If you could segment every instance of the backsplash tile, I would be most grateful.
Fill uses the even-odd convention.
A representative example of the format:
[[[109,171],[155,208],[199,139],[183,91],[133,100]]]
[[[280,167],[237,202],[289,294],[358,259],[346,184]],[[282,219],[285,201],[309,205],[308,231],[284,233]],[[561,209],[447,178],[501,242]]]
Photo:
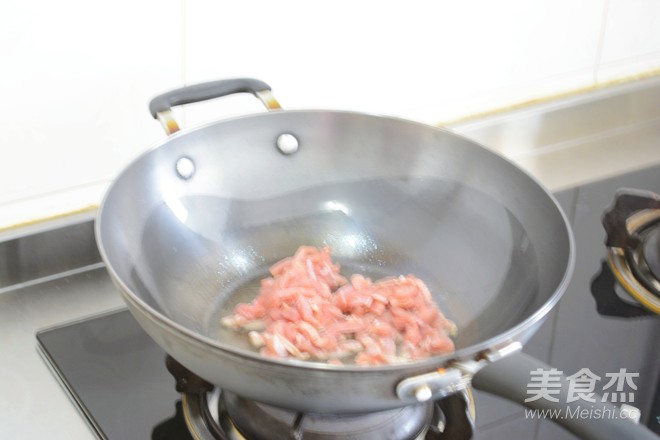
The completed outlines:
[[[180,0],[133,2],[122,0],[109,3],[94,3],[72,0],[57,2],[10,2],[0,18],[0,42],[3,48],[3,65],[0,92],[3,98],[0,116],[4,123],[0,135],[4,156],[0,164],[0,204],[31,198],[113,178],[123,165],[163,135],[147,113],[147,101],[152,95],[181,82],[181,47]]]
[[[286,108],[333,108],[388,114],[432,123],[471,111],[586,84],[593,80],[593,64],[596,58],[604,0],[544,2],[540,4],[516,1],[467,3],[463,2],[443,3],[415,1],[404,3],[334,1],[331,7],[318,7],[303,1],[285,0],[275,3],[249,1],[226,4],[207,0],[186,2],[186,80],[190,82],[242,75],[257,76],[271,83]],[[218,116],[190,110],[203,121]]]
[[[3,71],[0,143],[6,155],[0,163],[0,229],[22,222],[37,220],[99,204],[104,189],[126,163],[164,137],[159,125],[150,119],[145,107],[150,98],[165,90],[200,81],[238,76],[258,77],[270,83],[285,109],[325,108],[364,111],[433,123],[579,88],[589,88],[599,81],[660,65],[660,38],[655,34],[658,6],[642,1],[604,0],[526,2],[517,0],[440,3],[415,0],[402,4],[372,1],[313,4],[299,0],[227,2],[175,0],[91,4],[80,0],[57,1],[8,2],[0,19],[0,43],[3,47]],[[176,111],[184,126],[263,110],[259,102],[248,96],[237,96]]]
[[[606,20],[604,24],[602,45],[602,49],[597,67],[597,81],[602,82],[651,70],[660,69],[660,34],[658,30],[660,26],[660,3],[646,0],[608,0]]]
[[[660,50],[660,34],[657,30],[660,26],[660,2],[645,0],[609,0],[605,27],[601,63],[608,63],[656,53],[656,58]]]

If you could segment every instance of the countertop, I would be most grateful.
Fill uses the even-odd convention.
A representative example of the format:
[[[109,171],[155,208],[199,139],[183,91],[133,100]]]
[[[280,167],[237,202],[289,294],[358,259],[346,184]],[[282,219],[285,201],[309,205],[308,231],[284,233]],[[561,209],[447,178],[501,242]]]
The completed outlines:
[[[64,276],[0,294],[0,378],[0,397],[0,437],[20,439],[35,438],[66,439],[90,439],[95,438],[83,418],[49,369],[37,350],[35,334],[39,330],[110,310],[124,307],[124,303],[111,281],[104,267],[87,266],[78,273],[69,273]]]

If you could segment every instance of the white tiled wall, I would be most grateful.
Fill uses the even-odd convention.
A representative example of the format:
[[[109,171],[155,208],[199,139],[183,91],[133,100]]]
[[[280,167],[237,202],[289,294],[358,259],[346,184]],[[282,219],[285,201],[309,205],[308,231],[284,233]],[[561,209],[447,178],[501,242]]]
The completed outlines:
[[[92,2],[81,0],[60,0],[56,2],[37,0],[3,2],[0,17],[0,96],[2,100],[0,107],[0,227],[83,207],[97,202],[107,183],[127,161],[160,136],[159,128],[147,117],[146,103],[150,96],[182,81],[181,55],[182,51],[181,4],[179,0]]]
[[[227,3],[213,0],[200,0],[186,3],[186,80],[193,82],[219,77],[258,73],[271,83],[284,105],[290,108],[340,108],[398,115],[429,122],[481,109],[503,99],[515,99],[530,93],[546,94],[592,81],[603,11],[603,0],[539,2],[512,1],[434,2],[415,0],[399,2],[335,0],[319,7],[316,2],[288,0],[281,2],[248,1]]]
[[[660,67],[660,5],[654,0],[546,0],[534,2],[510,0],[436,1],[352,1],[312,2],[297,0],[265,1],[182,0],[91,2],[79,0],[4,1],[0,21],[0,93],[2,97],[0,141],[0,228],[97,204],[107,184],[132,157],[164,136],[145,110],[149,97],[185,83],[237,76],[257,77],[269,82],[285,108],[336,108],[395,115],[431,123],[552,94]],[[187,108],[183,113],[187,125],[240,113],[263,111],[251,96],[240,96]]]
[[[658,68],[660,57],[660,2],[651,0],[609,0],[606,9],[606,20],[602,42],[602,51],[597,68],[597,80],[606,80],[632,74],[652,68]]]

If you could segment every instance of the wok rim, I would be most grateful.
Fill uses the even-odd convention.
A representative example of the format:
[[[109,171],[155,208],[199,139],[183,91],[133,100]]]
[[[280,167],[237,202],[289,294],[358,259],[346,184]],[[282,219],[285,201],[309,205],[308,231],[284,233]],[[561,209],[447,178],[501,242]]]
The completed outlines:
[[[309,109],[311,110],[280,110],[273,112],[243,115],[209,122],[182,130],[157,141],[123,167],[119,174],[115,177],[104,194],[97,213],[95,224],[95,235],[99,252],[108,272],[115,283],[119,285],[121,295],[125,301],[162,327],[167,328],[212,349],[230,353],[231,355],[257,362],[285,367],[290,367],[321,371],[354,373],[359,372],[391,372],[412,368],[416,369],[437,368],[456,360],[466,360],[504,343],[518,341],[517,336],[523,333],[537,323],[543,320],[559,301],[566,290],[574,272],[575,262],[575,241],[573,231],[566,215],[553,194],[535,177],[508,158],[489,149],[480,143],[444,128],[396,116],[344,110]],[[517,324],[505,331],[478,343],[458,349],[446,355],[439,355],[416,361],[382,365],[359,366],[351,364],[345,365],[337,365],[293,359],[284,359],[265,357],[256,352],[230,345],[192,330],[177,322],[151,307],[128,287],[114,269],[105,249],[103,237],[101,232],[106,202],[123,176],[140,161],[154,151],[167,145],[172,140],[217,124],[229,123],[233,121],[283,113],[294,114],[325,113],[374,118],[419,126],[421,128],[434,130],[469,142],[481,148],[488,154],[506,163],[542,190],[557,210],[565,227],[568,244],[568,255],[563,276],[550,297],[533,313]]]

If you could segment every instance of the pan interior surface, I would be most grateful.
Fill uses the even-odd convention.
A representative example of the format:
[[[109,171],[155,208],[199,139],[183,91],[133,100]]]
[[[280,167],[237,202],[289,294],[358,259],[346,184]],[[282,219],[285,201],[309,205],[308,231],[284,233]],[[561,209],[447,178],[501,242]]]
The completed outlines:
[[[175,320],[207,336],[241,348],[248,348],[246,336],[220,327],[220,318],[232,313],[238,302],[250,302],[258,293],[260,279],[268,276],[268,267],[277,261],[292,255],[300,245],[329,246],[334,260],[340,263],[345,276],[358,273],[377,279],[387,276],[413,274],[426,282],[439,306],[459,326],[458,347],[471,345],[521,320],[537,307],[538,267],[533,249],[524,229],[508,210],[475,190],[452,183],[431,179],[400,178],[371,180],[321,186],[263,200],[249,201],[201,195],[183,196],[178,207],[190,213],[184,224],[179,220],[175,210],[163,202],[149,217],[143,234],[144,263],[134,275],[135,281],[145,283],[146,291],[159,293],[152,296],[156,307]]]
[[[98,232],[104,255],[117,277],[141,304],[175,323],[216,342],[225,350],[251,350],[245,336],[222,328],[219,320],[232,312],[237,303],[251,301],[257,294],[260,281],[274,262],[292,255],[300,245],[327,246],[346,277],[358,272],[375,280],[383,277],[412,274],[425,281],[442,311],[458,325],[457,350],[470,347],[503,333],[524,321],[550,301],[567,272],[571,243],[562,214],[547,193],[531,179],[509,163],[473,143],[437,129],[403,121],[348,114],[265,115],[267,123],[249,122],[260,129],[244,130],[245,119],[208,127],[177,138],[137,160],[116,182],[103,204]],[[276,151],[271,144],[284,127],[299,136],[302,151],[288,158]],[[188,180],[177,177],[173,164],[183,156],[194,159],[198,173]]]

